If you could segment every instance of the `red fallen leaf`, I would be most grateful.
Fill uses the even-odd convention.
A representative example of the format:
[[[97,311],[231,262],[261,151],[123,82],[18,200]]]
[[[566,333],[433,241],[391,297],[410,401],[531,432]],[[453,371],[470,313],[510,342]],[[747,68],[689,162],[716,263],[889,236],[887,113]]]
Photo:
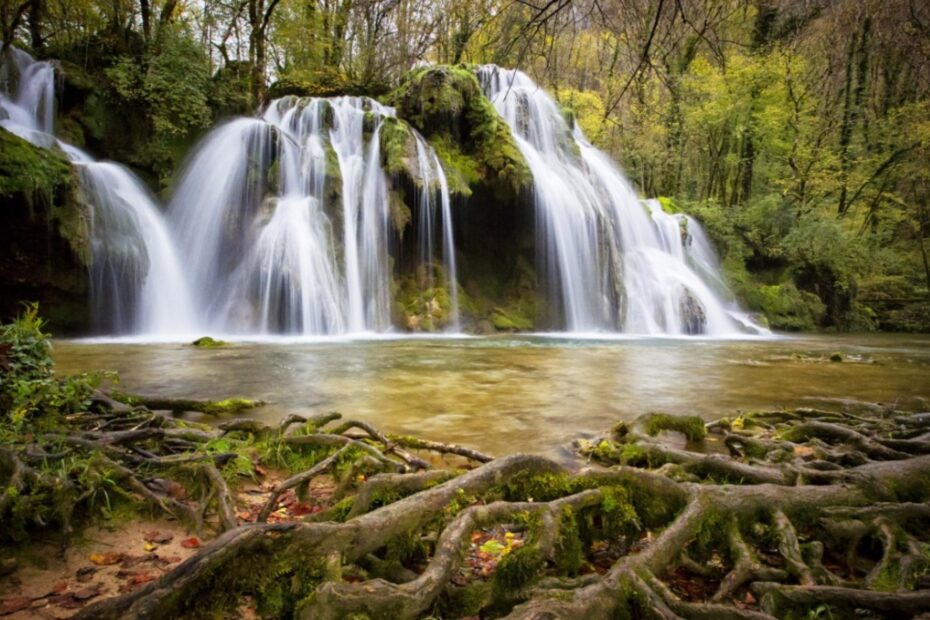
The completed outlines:
[[[181,541],[181,546],[185,548],[192,549],[199,548],[201,545],[201,541],[196,537],[191,537]]]
[[[180,562],[181,558],[177,556],[165,556],[167,557],[159,558],[164,562],[170,564]]]
[[[122,561],[124,557],[123,554],[112,552],[105,553],[94,553],[89,556],[89,560],[94,564],[100,566],[107,566],[116,564]]]
[[[291,508],[291,512],[293,516],[301,516],[318,512],[321,510],[319,507],[314,506],[310,506],[306,504],[300,503],[295,503]]]
[[[254,519],[253,515],[249,512],[243,511],[239,511],[236,515],[239,520],[246,521],[250,521]]]
[[[147,542],[159,544],[167,544],[173,540],[173,534],[162,532],[156,531],[152,531],[144,534],[144,540]]]
[[[31,606],[32,600],[30,597],[20,596],[14,596],[0,600],[0,615],[8,615],[28,608]]]
[[[67,581],[63,581],[56,583],[53,587],[51,591],[52,593],[59,594],[63,593],[69,589],[69,585]]]
[[[133,577],[129,582],[134,585],[139,585],[153,581],[156,577],[149,573],[142,573]]]

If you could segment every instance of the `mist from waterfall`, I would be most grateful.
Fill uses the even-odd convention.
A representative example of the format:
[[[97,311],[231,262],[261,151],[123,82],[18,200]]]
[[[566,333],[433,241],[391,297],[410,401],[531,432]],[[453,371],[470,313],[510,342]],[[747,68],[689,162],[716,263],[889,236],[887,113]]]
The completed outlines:
[[[89,268],[90,302],[95,332],[112,334],[137,333],[153,334],[192,333],[197,327],[196,315],[173,241],[155,201],[141,181],[124,167],[116,163],[96,161],[86,153],[54,136],[55,72],[52,62],[34,60],[30,55],[11,46],[3,64],[3,91],[0,95],[0,126],[42,148],[61,150],[79,172],[81,199],[87,207],[91,252]]]
[[[380,134],[384,119],[395,115],[393,109],[364,97],[307,98],[287,97],[271,102],[260,119],[236,119],[214,130],[201,144],[188,165],[169,208],[170,219],[202,308],[212,331],[238,333],[337,334],[388,331],[391,327],[391,229],[388,179],[382,168]],[[436,261],[441,246],[445,274],[452,301],[450,330],[459,330],[451,207],[447,181],[433,149],[415,132],[418,169],[421,263]]]
[[[538,263],[547,293],[563,329],[574,332],[621,331],[628,334],[717,335],[762,331],[739,310],[721,277],[712,248],[696,219],[664,213],[655,201],[640,201],[630,184],[611,159],[588,142],[578,126],[570,127],[557,103],[522,72],[489,65],[479,68],[479,79],[485,92],[508,125],[533,174]]]

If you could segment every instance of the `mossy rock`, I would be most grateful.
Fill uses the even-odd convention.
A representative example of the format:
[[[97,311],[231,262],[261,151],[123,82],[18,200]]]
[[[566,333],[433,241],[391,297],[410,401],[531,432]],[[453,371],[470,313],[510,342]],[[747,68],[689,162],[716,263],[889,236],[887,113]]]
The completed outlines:
[[[406,174],[412,181],[420,178],[420,172],[417,168],[416,140],[413,132],[407,123],[400,119],[386,116],[381,123],[379,137],[383,168],[388,173],[393,175]]]
[[[208,336],[203,337],[199,338],[191,343],[193,347],[194,346],[200,348],[218,348],[223,347],[228,345],[228,343],[221,340],[217,340],[213,338]]]
[[[70,165],[63,155],[55,151],[39,148],[4,129],[0,129],[0,195],[7,196],[19,194],[52,200],[59,191],[70,184]]]
[[[791,331],[813,331],[824,315],[825,306],[817,296],[810,292],[798,290],[791,281],[781,284],[763,285],[759,286],[745,285],[740,287],[742,296],[752,309],[760,311],[767,317],[769,323],[773,328]]]
[[[450,186],[454,191],[467,195],[472,185],[483,182],[517,193],[531,187],[532,175],[512,136],[509,128],[483,93],[472,67],[440,65],[413,70],[388,99],[397,109],[398,116],[408,121],[424,135],[437,150],[450,178]]]
[[[531,329],[533,326],[533,321],[527,317],[522,315],[511,309],[496,308],[490,318],[492,325],[499,331],[522,331]]]
[[[75,333],[85,329],[88,321],[87,312],[88,265],[90,260],[89,225],[88,208],[79,201],[76,172],[62,154],[54,150],[40,148],[0,128],[0,255],[0,317],[12,317],[19,313],[21,301],[39,301],[42,314],[56,334]]]

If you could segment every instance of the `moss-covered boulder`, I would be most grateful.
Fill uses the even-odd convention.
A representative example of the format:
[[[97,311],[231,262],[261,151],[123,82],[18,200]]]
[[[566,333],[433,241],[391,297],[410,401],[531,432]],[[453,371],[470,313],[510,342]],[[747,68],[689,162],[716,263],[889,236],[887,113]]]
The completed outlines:
[[[383,167],[386,172],[393,175],[404,174],[415,180],[421,176],[417,166],[416,139],[411,127],[403,120],[391,117],[385,117],[381,123],[379,137]]]
[[[473,70],[465,65],[424,67],[411,72],[400,86],[389,97],[390,103],[396,107],[398,116],[408,121],[422,133],[433,145],[446,167],[451,190],[468,196],[477,184],[491,185],[504,196],[513,197],[529,187],[532,181],[531,173],[506,124],[483,93]]]
[[[21,301],[37,301],[53,330],[58,333],[81,330],[87,323],[87,267],[90,257],[87,213],[77,198],[75,175],[68,161],[59,152],[39,148],[0,128],[0,254],[0,316],[10,318],[19,314]]]

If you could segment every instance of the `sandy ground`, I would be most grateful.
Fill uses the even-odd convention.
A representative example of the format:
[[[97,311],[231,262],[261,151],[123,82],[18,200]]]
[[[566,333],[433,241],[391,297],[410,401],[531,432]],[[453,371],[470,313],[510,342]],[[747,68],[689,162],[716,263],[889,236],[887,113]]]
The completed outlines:
[[[67,618],[91,603],[139,588],[170,570],[192,555],[215,534],[215,521],[206,523],[204,537],[197,536],[178,521],[170,518],[140,519],[114,524],[100,524],[82,530],[62,556],[57,540],[35,542],[14,556],[16,569],[0,578],[0,617],[18,620]],[[269,516],[269,522],[295,520],[319,510],[330,500],[333,482],[327,476],[313,481],[308,499],[301,503],[291,490],[281,496],[278,509]],[[260,482],[244,481],[239,484],[235,499],[239,523],[253,522],[275,486],[284,478],[282,472],[265,472]]]

